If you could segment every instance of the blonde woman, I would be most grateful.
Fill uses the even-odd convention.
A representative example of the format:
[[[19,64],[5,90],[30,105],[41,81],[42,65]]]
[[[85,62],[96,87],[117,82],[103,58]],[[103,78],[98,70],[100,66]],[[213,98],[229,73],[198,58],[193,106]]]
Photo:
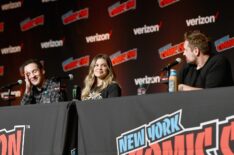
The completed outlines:
[[[100,99],[104,98],[117,97],[121,96],[121,89],[118,84],[115,80],[115,75],[110,58],[105,54],[98,54],[98,55],[94,57],[89,67],[89,72],[85,79],[84,83],[85,85],[82,91],[81,98],[83,100],[93,100]]]

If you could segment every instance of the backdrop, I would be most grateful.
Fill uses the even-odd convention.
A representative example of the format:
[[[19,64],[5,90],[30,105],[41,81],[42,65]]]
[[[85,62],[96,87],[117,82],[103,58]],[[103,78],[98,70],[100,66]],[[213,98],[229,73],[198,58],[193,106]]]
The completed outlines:
[[[183,47],[183,35],[186,31],[198,29],[207,34],[210,38],[213,44],[213,52],[224,54],[231,62],[234,67],[234,41],[233,37],[234,17],[231,1],[225,0],[133,0],[75,0],[71,1],[63,0],[0,0],[0,8],[0,86],[14,82],[21,78],[19,71],[20,65],[26,60],[30,58],[36,58],[43,61],[46,69],[46,73],[48,77],[55,76],[62,76],[71,73],[75,77],[73,81],[64,81],[68,89],[69,96],[71,99],[71,88],[76,84],[83,88],[83,81],[88,71],[88,66],[92,58],[99,53],[107,53],[111,58],[124,96],[132,95],[136,95],[138,86],[141,83],[148,87],[147,93],[155,93],[168,91],[165,84],[158,84],[158,76],[161,75],[161,69],[170,62],[172,62],[178,57],[182,57]],[[11,91],[17,98],[11,103],[18,104],[23,92],[24,86],[16,87]],[[1,90],[1,98],[6,98],[6,90]],[[184,64],[182,63],[175,68],[178,69]],[[1,105],[6,104],[6,101],[2,101]]]

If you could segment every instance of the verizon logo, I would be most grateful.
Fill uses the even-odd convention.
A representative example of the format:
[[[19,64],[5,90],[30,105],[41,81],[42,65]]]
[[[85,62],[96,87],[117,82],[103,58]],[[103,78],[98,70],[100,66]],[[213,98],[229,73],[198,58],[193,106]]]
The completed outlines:
[[[135,85],[150,84],[160,83],[161,79],[160,76],[154,76],[150,77],[146,76],[142,78],[138,78],[134,79],[135,83]]]
[[[86,41],[87,43],[91,43],[103,41],[110,40],[110,39],[112,32],[108,33],[100,34],[96,33],[96,34],[92,36],[88,36],[86,37]]]
[[[151,25],[150,26],[144,25],[143,27],[135,28],[133,30],[134,35],[139,35],[151,33],[158,32],[159,31],[162,24],[162,22],[159,23],[161,24]]]
[[[60,47],[64,45],[64,40],[56,40],[52,41],[54,40],[50,40],[46,42],[42,42],[41,44],[41,48],[44,49],[51,48]]]
[[[3,4],[1,7],[2,11],[4,11],[18,8],[22,6],[22,2],[20,1],[16,2],[10,2],[7,4]]]
[[[203,17],[199,16],[196,18],[188,19],[187,18],[186,23],[188,27],[191,26],[203,25],[206,24],[215,23],[217,18],[218,18],[219,14],[219,12],[217,12],[216,15],[207,16]]]
[[[1,49],[1,51],[2,55],[16,53],[21,52],[22,48],[21,46],[9,46],[9,47]]]
[[[11,91],[11,95],[15,97],[20,97],[21,95],[21,91],[17,90],[19,91]],[[8,99],[9,97],[9,92],[2,92],[1,94],[1,98],[4,99]]]

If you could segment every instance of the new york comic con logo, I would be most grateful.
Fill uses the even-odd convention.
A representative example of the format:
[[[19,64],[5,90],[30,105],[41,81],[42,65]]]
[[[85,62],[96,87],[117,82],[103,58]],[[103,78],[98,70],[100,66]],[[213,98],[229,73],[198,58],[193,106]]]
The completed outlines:
[[[0,22],[0,32],[3,32],[4,30],[4,22]]]
[[[232,48],[234,47],[234,38],[229,36],[230,35],[227,35],[215,41],[215,45],[216,49],[218,52],[222,52]]]
[[[121,3],[120,1],[108,7],[108,12],[110,17],[114,17],[124,13],[131,10],[135,10],[136,8],[136,0],[128,0],[128,1]]]
[[[11,130],[1,129],[0,132],[0,154],[3,155],[23,155],[24,147],[25,128],[25,126],[23,125],[18,125],[13,127],[15,128]]]
[[[158,0],[159,6],[162,8],[177,2],[181,0]]]
[[[116,138],[117,148],[118,155],[234,155],[234,115],[226,118],[224,121],[220,121],[217,119],[201,123],[199,127],[184,128],[181,122],[182,110],[179,110],[173,113],[165,115],[147,124],[145,124],[139,127],[121,134],[122,135]]]
[[[0,76],[3,76],[4,74],[4,66],[0,66]]]
[[[38,26],[43,25],[44,25],[45,19],[44,15],[39,15],[41,16],[38,16],[32,19],[28,17],[29,18],[27,18],[23,21],[20,23],[20,27],[22,32],[27,31]]]

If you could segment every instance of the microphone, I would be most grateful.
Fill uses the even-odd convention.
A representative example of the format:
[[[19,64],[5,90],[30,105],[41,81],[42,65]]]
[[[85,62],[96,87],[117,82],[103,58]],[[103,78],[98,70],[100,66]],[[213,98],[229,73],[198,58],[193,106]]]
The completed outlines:
[[[182,62],[182,59],[180,58],[176,58],[176,60],[174,62],[170,63],[162,69],[162,71],[169,70],[170,70],[170,68]]]
[[[56,80],[64,80],[62,79],[67,80],[73,80],[74,77],[73,74],[69,74],[64,76],[54,77],[51,79]]]
[[[21,85],[23,82],[20,78],[17,82],[8,84],[4,86],[3,85],[0,89],[8,89],[18,85]]]

